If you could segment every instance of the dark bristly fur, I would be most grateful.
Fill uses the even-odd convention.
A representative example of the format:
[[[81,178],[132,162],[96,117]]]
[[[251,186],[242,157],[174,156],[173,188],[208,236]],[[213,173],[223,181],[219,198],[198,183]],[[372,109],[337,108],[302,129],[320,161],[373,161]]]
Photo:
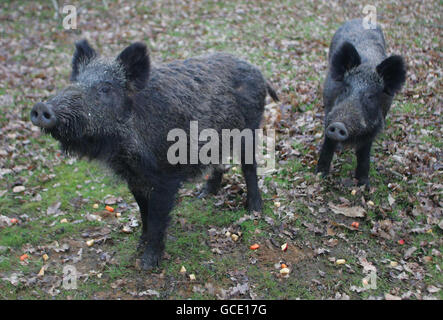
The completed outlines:
[[[72,84],[47,101],[45,105],[56,115],[56,126],[43,130],[61,142],[62,147],[66,152],[104,162],[126,181],[140,208],[143,227],[141,242],[145,248],[142,260],[143,268],[149,269],[157,265],[162,254],[166,229],[175,196],[182,182],[212,168],[214,172],[205,189],[209,193],[216,193],[220,185],[223,171],[216,167],[200,164],[170,164],[167,159],[167,150],[176,141],[167,141],[168,132],[172,129],[182,129],[189,135],[190,121],[198,121],[199,131],[209,128],[214,129],[221,135],[221,129],[258,129],[261,121],[267,93],[275,100],[279,99],[275,92],[256,67],[229,54],[221,53],[158,65],[151,66],[147,49],[143,43],[135,43],[128,47],[115,59],[101,59],[86,41],[77,42],[72,65]],[[247,187],[247,205],[249,210],[262,211],[262,202],[257,182],[256,162],[242,165]]]
[[[397,55],[395,55],[388,58],[378,65],[376,68],[377,73],[382,77],[385,84],[385,89],[387,94],[393,95],[400,90],[402,85],[406,79],[406,73],[404,69],[404,63],[402,57]]]
[[[361,64],[360,56],[355,48],[352,44],[348,42],[344,42],[339,50],[335,52],[333,57],[331,60],[331,65],[330,70],[332,79],[336,81],[342,81],[344,76],[345,72],[354,68]]]
[[[78,75],[80,66],[86,64],[91,60],[96,57],[96,52],[90,47],[88,42],[85,40],[81,40],[76,43],[76,49],[72,62],[72,66],[71,81],[75,81],[74,80]]]
[[[405,81],[406,71],[403,59],[399,56],[393,56],[386,58],[384,37],[380,26],[375,29],[364,29],[362,19],[354,19],[343,24],[337,31],[332,40],[329,53],[329,70],[324,84],[323,97],[325,109],[325,139],[321,148],[317,171],[325,175],[329,174],[330,165],[335,149],[339,143],[356,147],[357,165],[355,174],[359,184],[369,186],[369,167],[371,146],[378,132],[382,130],[394,96],[401,88]],[[340,134],[334,132],[341,129]]]
[[[146,46],[142,43],[134,43],[127,48],[117,57],[117,61],[121,64],[126,72],[126,78],[128,81],[128,83],[135,83],[136,89],[141,90],[144,88],[149,77],[150,65],[150,61]]]

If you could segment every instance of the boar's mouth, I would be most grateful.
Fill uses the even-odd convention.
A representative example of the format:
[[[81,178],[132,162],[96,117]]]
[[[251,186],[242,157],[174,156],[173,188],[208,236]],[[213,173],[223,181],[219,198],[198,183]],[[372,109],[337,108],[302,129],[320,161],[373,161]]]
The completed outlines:
[[[339,124],[343,124],[345,128],[346,134],[346,138],[340,139],[332,137],[332,139],[339,143],[343,145],[355,146],[363,144],[372,139],[377,135],[380,129],[377,127],[370,126],[364,119],[351,119],[343,119],[337,120],[333,119],[329,119],[325,123],[325,135],[329,136],[331,139],[331,134],[327,135],[327,131],[330,125]]]
[[[335,106],[334,106],[326,117],[325,122],[325,129],[327,129],[330,125],[339,124],[343,126],[346,133],[346,139],[340,139],[339,142],[346,144],[353,143],[357,141],[366,139],[366,138],[375,135],[377,130],[372,122],[365,119],[365,115],[361,108],[351,104],[340,104]]]
[[[91,159],[97,159],[101,157],[102,151],[106,146],[106,143],[103,143],[103,137],[96,133],[94,134],[88,131],[88,125],[86,117],[80,113],[73,113],[72,108],[67,112],[62,112],[67,109],[59,108],[61,109],[54,109],[54,113],[57,118],[57,123],[54,127],[48,128],[41,128],[42,132],[50,135],[60,143],[61,150],[65,153],[73,156],[82,157],[86,156]]]
[[[54,112],[56,119],[57,117],[56,125],[50,128],[42,128],[43,133],[51,135],[55,139],[63,143],[67,144],[71,143],[75,141],[81,140],[84,135],[85,129],[82,124],[85,120],[82,120],[80,115],[71,113],[67,114],[61,112],[62,108],[53,108]]]

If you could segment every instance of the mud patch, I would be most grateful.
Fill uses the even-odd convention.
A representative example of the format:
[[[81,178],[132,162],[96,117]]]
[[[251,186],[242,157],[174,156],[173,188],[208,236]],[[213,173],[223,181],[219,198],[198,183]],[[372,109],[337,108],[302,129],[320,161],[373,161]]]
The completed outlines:
[[[298,263],[312,259],[314,256],[314,252],[310,249],[307,248],[301,249],[296,246],[292,244],[288,243],[288,248],[285,252],[278,248],[272,248],[264,246],[257,250],[256,257],[258,265],[262,265],[266,268],[270,268],[274,269],[275,265],[284,263],[290,268],[296,266]]]

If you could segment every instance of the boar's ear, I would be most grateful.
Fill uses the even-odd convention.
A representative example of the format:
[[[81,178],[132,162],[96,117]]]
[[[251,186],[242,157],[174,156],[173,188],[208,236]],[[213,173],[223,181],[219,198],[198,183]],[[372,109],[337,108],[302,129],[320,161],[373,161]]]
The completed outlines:
[[[71,81],[76,81],[80,70],[81,66],[87,65],[91,60],[97,56],[97,54],[93,48],[89,44],[84,38],[83,40],[76,42],[75,46],[76,48],[73,56],[72,63],[72,68]]]
[[[117,61],[123,66],[126,76],[126,77],[130,84],[134,85],[136,89],[140,90],[144,88],[149,77],[150,65],[150,61],[148,51],[145,43],[137,42],[132,44],[122,51],[118,57],[117,56]]]
[[[360,57],[357,51],[353,45],[348,42],[344,42],[337,52],[336,51],[332,57],[331,64],[331,75],[334,80],[338,81],[342,81],[344,76],[345,72],[348,71],[357,66],[360,65],[361,61]]]
[[[403,60],[401,56],[395,55],[389,57],[380,63],[376,68],[377,73],[380,75],[383,80],[384,84],[384,91],[389,94],[393,95],[399,91],[404,83],[406,78],[406,67]]]

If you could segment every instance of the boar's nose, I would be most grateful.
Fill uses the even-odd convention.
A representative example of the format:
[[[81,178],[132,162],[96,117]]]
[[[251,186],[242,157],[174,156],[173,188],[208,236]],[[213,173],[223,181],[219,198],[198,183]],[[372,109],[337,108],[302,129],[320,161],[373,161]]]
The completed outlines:
[[[331,124],[326,128],[326,135],[330,138],[336,141],[341,141],[339,142],[346,140],[348,137],[348,132],[345,126],[342,122],[335,122]]]
[[[32,109],[30,114],[32,123],[37,126],[48,129],[53,128],[56,124],[56,117],[54,112],[49,105],[45,104],[46,103],[38,102],[40,103],[36,103]]]

